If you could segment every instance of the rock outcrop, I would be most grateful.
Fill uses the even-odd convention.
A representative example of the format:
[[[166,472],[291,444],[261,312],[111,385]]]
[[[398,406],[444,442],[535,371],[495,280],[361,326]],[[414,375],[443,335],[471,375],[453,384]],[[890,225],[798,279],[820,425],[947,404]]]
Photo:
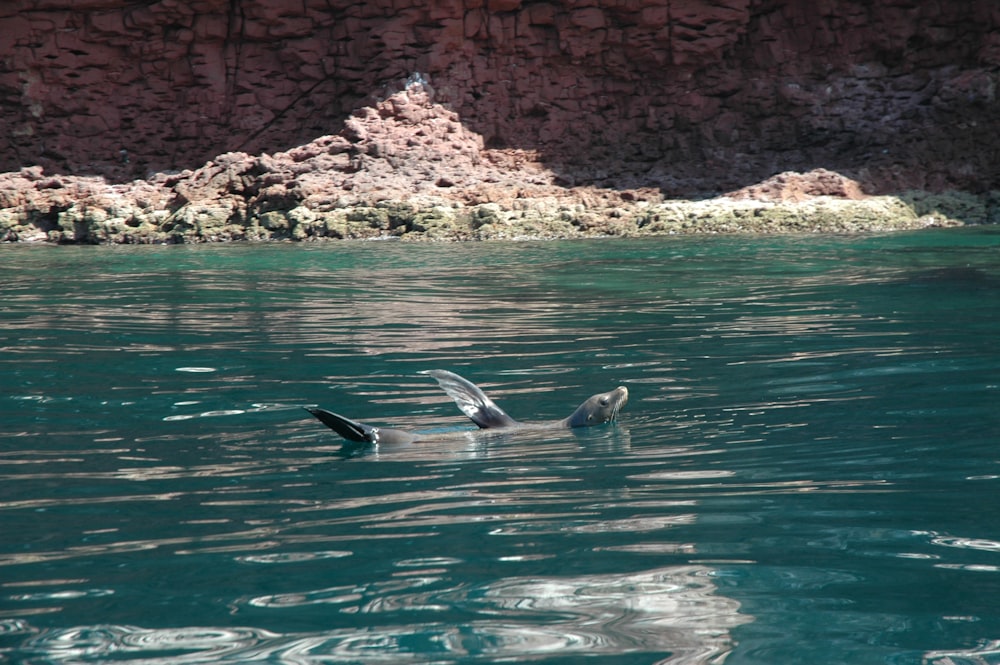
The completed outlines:
[[[929,197],[868,196],[851,178],[823,169],[803,173],[787,172],[725,196],[695,201],[667,201],[658,187],[568,186],[564,175],[540,164],[536,151],[485,147],[483,137],[465,127],[455,112],[436,102],[427,83],[413,78],[404,89],[348,118],[339,134],[322,136],[288,151],[269,153],[224,152],[197,169],[163,173],[125,183],[111,183],[103,177],[48,174],[39,165],[0,175],[0,240],[94,243],[162,243],[243,240],[348,238],[466,239],[568,237],[674,233],[860,231],[995,221],[1000,199],[970,194]]]
[[[1000,118],[996,101],[1000,54],[1000,6],[992,0],[929,2],[922,0],[610,0],[474,0],[415,3],[408,0],[305,0],[293,3],[270,0],[10,0],[0,4],[0,172],[41,165],[49,177],[99,175],[121,184],[154,173],[195,169],[223,153],[291,153],[321,136],[336,136],[361,147],[365,138],[351,136],[351,113],[392,96],[407,77],[423,71],[440,101],[456,115],[450,123],[489,148],[526,151],[562,185],[589,185],[611,189],[653,188],[669,196],[740,189],[782,171],[830,168],[852,178],[869,194],[907,189],[984,191],[996,187],[1000,170]],[[351,155],[327,153],[336,170]]]

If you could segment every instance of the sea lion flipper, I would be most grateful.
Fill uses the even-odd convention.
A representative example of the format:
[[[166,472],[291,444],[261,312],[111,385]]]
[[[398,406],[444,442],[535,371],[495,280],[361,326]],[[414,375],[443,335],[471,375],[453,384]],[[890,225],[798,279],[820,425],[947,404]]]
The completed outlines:
[[[484,429],[514,426],[518,423],[493,402],[481,389],[471,382],[454,373],[444,370],[429,370],[424,373],[429,375],[436,379],[441,387],[454,400],[463,413],[473,420],[475,424]]]
[[[354,442],[373,442],[372,433],[376,428],[356,422],[332,412],[323,409],[306,407],[306,410],[345,439]]]
[[[419,435],[404,430],[376,427],[354,421],[335,413],[322,409],[305,407],[307,411],[348,441],[356,443],[381,444],[410,444],[420,439]]]

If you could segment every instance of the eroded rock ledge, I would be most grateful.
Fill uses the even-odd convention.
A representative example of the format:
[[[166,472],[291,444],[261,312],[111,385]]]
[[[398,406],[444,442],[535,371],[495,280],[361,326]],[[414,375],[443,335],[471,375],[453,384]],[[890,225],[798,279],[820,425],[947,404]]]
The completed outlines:
[[[11,242],[94,243],[177,243],[250,240],[366,239],[392,237],[415,240],[449,240],[623,236],[680,233],[741,233],[852,232],[1000,222],[1000,192],[934,194],[914,192],[868,197],[854,180],[827,170],[782,173],[754,186],[702,200],[667,200],[660,189],[625,182],[614,188],[572,185],[529,150],[486,148],[482,136],[465,127],[456,113],[435,101],[430,86],[417,76],[402,90],[353,114],[338,134],[323,136],[289,151],[270,154],[225,153],[198,168],[115,185],[100,177],[48,175],[40,166],[0,175],[0,240]]]

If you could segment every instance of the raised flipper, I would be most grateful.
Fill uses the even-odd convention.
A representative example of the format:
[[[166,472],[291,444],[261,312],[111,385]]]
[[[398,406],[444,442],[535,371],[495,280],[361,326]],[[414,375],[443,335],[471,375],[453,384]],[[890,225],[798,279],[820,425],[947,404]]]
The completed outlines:
[[[352,442],[377,444],[382,443],[396,444],[401,443],[410,443],[418,439],[417,435],[401,430],[375,427],[354,421],[329,411],[322,409],[306,407],[306,410],[345,439]]]
[[[481,428],[485,429],[511,427],[519,424],[499,407],[474,384],[458,375],[445,370],[429,370],[424,373],[429,375],[436,379],[441,387],[456,403],[461,410]]]

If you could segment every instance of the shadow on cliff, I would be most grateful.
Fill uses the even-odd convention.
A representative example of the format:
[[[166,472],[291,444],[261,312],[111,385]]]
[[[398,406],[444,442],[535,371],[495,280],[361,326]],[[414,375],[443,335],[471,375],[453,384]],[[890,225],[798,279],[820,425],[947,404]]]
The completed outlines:
[[[239,144],[247,150],[223,153],[178,170],[147,173],[142,161],[122,150],[117,163],[92,165],[93,174],[124,189],[158,188],[176,225],[196,227],[205,207],[229,208],[233,223],[258,218],[281,226],[283,214],[298,207],[372,206],[382,201],[449,201],[468,206],[490,203],[517,210],[519,199],[556,199],[559,205],[612,208],[615,201],[659,203],[667,199],[700,200],[730,193],[739,198],[792,203],[822,196],[856,200],[875,194],[895,194],[917,214],[974,222],[994,221],[997,200],[992,206],[977,195],[998,181],[991,155],[970,152],[967,164],[920,168],[916,162],[925,146],[898,147],[889,134],[876,143],[801,130],[792,146],[761,147],[758,140],[721,139],[693,125],[679,122],[674,133],[610,130],[603,134],[594,130],[594,119],[578,121],[578,140],[541,140],[553,119],[541,109],[506,125],[485,127],[464,120],[419,73],[379,91],[335,124],[339,131],[274,151],[266,149],[283,133],[259,130]],[[34,178],[39,187],[67,186],[57,169],[46,169],[48,179]],[[68,199],[50,210],[52,231],[59,213],[75,204]],[[941,191],[965,187],[968,193],[941,195]],[[390,218],[382,226],[394,228]]]

